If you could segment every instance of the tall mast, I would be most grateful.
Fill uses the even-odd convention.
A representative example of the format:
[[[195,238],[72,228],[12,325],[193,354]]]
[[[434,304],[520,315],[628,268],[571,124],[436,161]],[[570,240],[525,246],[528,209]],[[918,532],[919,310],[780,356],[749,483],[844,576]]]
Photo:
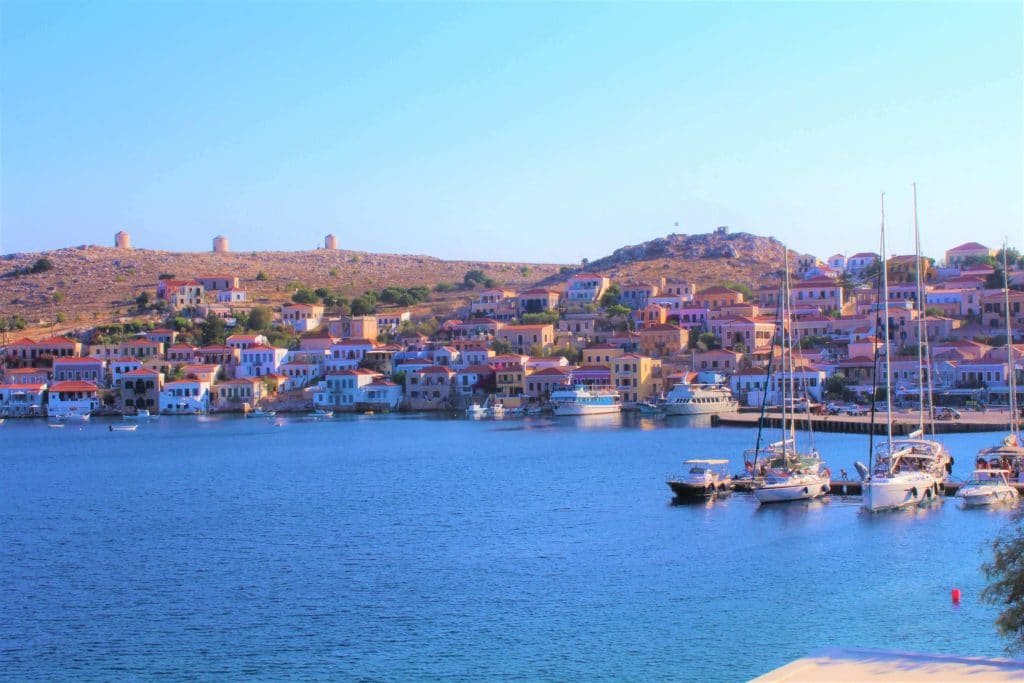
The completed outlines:
[[[1008,243],[1004,239],[1003,253],[1004,287],[1004,301],[1006,324],[1007,346],[1008,378],[1010,421],[1010,428],[1011,434],[1019,438],[1019,432],[1016,402],[1016,373],[1014,359],[1014,351],[1012,333],[1008,278],[1008,264],[1007,259]]]
[[[924,421],[925,402],[924,391],[924,346],[926,342],[926,329],[924,323],[925,308],[924,301],[924,291],[921,275],[921,253],[918,221],[916,183],[913,183],[913,217],[915,248],[916,299],[918,311],[917,323],[918,339],[918,385],[919,407],[919,429],[923,435],[925,426]]]
[[[883,321],[885,352],[886,384],[886,409],[887,437],[891,448],[893,434],[892,419],[891,384],[890,332],[886,244],[885,231],[886,222],[885,217],[885,195],[884,191],[881,195],[881,269],[883,304]]]
[[[784,278],[786,294],[785,299],[785,315],[783,325],[783,340],[786,341],[787,327],[789,331],[788,342],[783,344],[783,359],[785,368],[786,352],[788,347],[789,362],[788,366],[789,400],[795,402],[795,387],[793,373],[793,354],[792,345],[793,339],[791,325],[791,311],[790,276],[788,262],[788,246],[784,255],[785,269]],[[796,411],[795,404],[789,409],[790,421],[789,430],[794,441],[795,450],[795,431]],[[784,443],[786,438],[784,422]]]

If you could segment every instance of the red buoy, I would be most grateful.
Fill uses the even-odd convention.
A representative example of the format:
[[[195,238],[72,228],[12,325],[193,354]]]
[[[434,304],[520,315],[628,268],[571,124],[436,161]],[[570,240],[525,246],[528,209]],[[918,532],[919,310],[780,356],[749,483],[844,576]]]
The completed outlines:
[[[951,592],[951,599],[954,604],[959,604],[961,600],[961,590],[958,588],[953,588]]]

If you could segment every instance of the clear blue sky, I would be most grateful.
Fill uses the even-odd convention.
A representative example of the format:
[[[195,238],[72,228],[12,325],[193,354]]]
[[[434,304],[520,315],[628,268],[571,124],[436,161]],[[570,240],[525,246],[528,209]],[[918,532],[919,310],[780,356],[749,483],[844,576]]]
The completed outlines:
[[[31,251],[85,243],[111,244],[114,231],[127,229],[138,247],[207,251],[213,234],[224,233],[237,251],[312,248],[333,231],[343,248],[467,258],[573,262],[672,232],[699,233],[720,225],[775,236],[818,256],[876,248],[879,190],[888,192],[893,253],[910,251],[910,183],[917,180],[924,247],[931,256],[965,240],[1023,245],[1022,186],[1022,11],[1020,2],[996,3],[498,3],[25,2],[0,3],[2,120],[1,252]]]

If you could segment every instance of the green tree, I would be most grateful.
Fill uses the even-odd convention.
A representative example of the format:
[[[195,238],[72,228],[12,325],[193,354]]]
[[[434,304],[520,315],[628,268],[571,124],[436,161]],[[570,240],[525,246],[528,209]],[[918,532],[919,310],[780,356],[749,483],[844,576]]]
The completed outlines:
[[[835,400],[850,400],[852,397],[852,393],[848,388],[849,381],[844,373],[837,372],[826,379],[823,385],[824,392],[826,397]]]
[[[987,603],[1001,607],[1002,610],[996,620],[996,627],[999,634],[1009,640],[1007,650],[1011,653],[1024,651],[1024,516],[1019,509],[1013,514],[1012,523],[1003,528],[997,536],[992,546],[993,558],[981,567],[989,583],[982,593],[982,599]]]
[[[51,270],[54,268],[52,261],[45,257],[39,259],[34,262],[30,269],[30,273],[34,274],[46,272]]]
[[[463,283],[465,287],[471,289],[477,285],[486,283],[487,278],[483,271],[478,269],[474,269],[467,272],[464,276]]]
[[[491,342],[491,347],[494,351],[496,355],[503,355],[512,353],[513,350],[511,344],[501,339],[496,339]]]
[[[620,303],[621,297],[621,290],[619,286],[615,284],[611,284],[601,298],[600,305],[605,308],[616,306]]]
[[[557,311],[542,311],[544,312],[530,313],[524,313],[521,317],[520,323],[524,324],[557,324],[559,319],[559,315]]]
[[[268,276],[265,272],[261,270],[257,274],[255,279],[258,281],[266,281],[268,280]]]
[[[732,281],[723,281],[721,286],[740,293],[743,294],[745,301],[749,302],[754,299],[754,293],[751,287],[743,283]]]
[[[202,341],[202,345],[223,344],[226,338],[226,326],[224,320],[218,316],[211,314],[208,315],[203,324]]]
[[[291,298],[293,302],[303,304],[311,304],[319,302],[319,296],[311,290],[305,287],[299,287],[293,294]]]
[[[62,303],[65,300],[66,296],[63,291],[57,290],[52,295],[53,303],[58,304]]]
[[[247,323],[247,329],[255,331],[263,331],[270,327],[273,320],[273,312],[268,306],[257,305],[250,310]]]
[[[150,296],[148,292],[144,291],[136,297],[135,302],[137,306],[140,310],[148,307],[150,302]]]
[[[706,332],[699,335],[697,343],[698,347],[703,350],[720,349],[720,342],[718,338],[714,333]]]
[[[352,315],[367,315],[375,313],[376,309],[375,302],[365,294],[352,301],[351,306],[351,311]]]

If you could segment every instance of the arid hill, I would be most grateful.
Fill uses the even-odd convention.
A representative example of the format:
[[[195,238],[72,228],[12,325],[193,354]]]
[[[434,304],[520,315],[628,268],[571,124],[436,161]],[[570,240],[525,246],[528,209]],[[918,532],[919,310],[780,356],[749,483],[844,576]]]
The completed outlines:
[[[700,288],[730,281],[755,286],[782,269],[784,261],[784,247],[777,239],[744,233],[728,233],[724,230],[712,233],[693,235],[673,234],[637,245],[621,247],[610,255],[586,264],[586,271],[607,275],[617,282],[646,282],[657,283],[661,277],[694,281]],[[796,252],[790,251],[790,267],[794,268]]]
[[[496,282],[516,289],[559,272],[560,265],[449,261],[423,256],[361,253],[341,250],[321,250],[290,252],[185,253],[140,249],[126,250],[92,245],[38,253],[9,255],[0,260],[0,275],[31,268],[41,257],[50,261],[54,268],[45,272],[0,278],[0,316],[22,315],[30,324],[50,323],[60,311],[70,326],[110,319],[128,311],[137,296],[145,290],[152,296],[161,273],[181,279],[207,275],[238,275],[250,301],[276,303],[286,300],[294,283],[325,288],[348,297],[390,286],[412,286],[462,282],[467,271],[479,269]],[[256,279],[260,272],[266,273],[267,280]]]
[[[583,270],[602,273],[620,282],[657,282],[660,276],[691,280],[704,287],[732,280],[754,286],[780,270],[783,259],[783,246],[778,240],[749,234],[717,232],[699,235],[671,235],[637,245],[620,248],[608,256],[584,265],[534,264],[443,260],[427,256],[376,254],[337,250],[285,252],[188,253],[86,246],[36,253],[6,255],[0,262],[0,316],[21,316],[33,325],[50,325],[61,312],[65,327],[81,327],[127,314],[137,296],[144,291],[154,294],[157,281],[162,274],[182,279],[206,275],[238,275],[251,301],[275,304],[287,300],[293,284],[326,288],[347,298],[389,286],[411,286],[461,282],[468,270],[481,270],[498,284],[514,289],[538,284],[557,285],[573,273]],[[29,269],[42,257],[52,262],[53,268],[45,272],[12,276],[8,274]],[[455,305],[472,294],[460,292],[442,296]],[[267,280],[256,279],[260,272],[267,274]]]

